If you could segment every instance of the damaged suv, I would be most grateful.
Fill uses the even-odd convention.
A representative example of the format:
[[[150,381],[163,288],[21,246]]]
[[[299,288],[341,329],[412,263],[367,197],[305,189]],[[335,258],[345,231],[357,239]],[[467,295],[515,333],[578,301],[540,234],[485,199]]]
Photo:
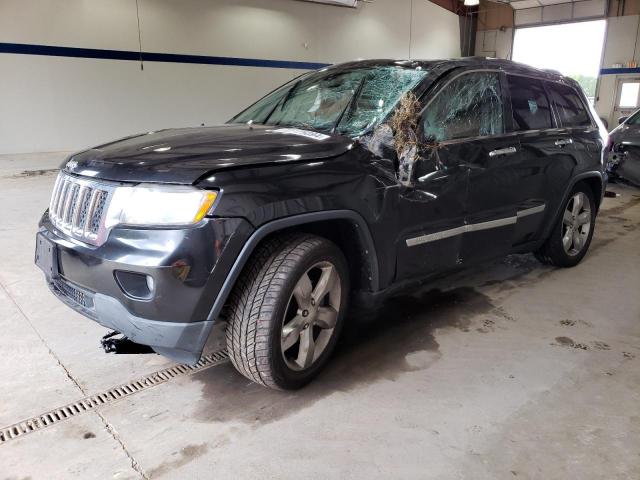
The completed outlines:
[[[72,155],[61,169],[37,235],[36,258],[53,293],[73,309],[132,340],[180,362],[197,362],[215,325],[226,323],[226,344],[232,363],[243,375],[264,386],[283,389],[299,388],[316,375],[333,351],[342,328],[349,298],[370,301],[438,274],[516,252],[534,252],[542,261],[566,268],[578,264],[588,250],[604,189],[603,158],[607,134],[576,82],[561,75],[495,59],[471,58],[439,61],[358,61],[304,74],[272,92],[222,126],[163,130],[132,136]]]

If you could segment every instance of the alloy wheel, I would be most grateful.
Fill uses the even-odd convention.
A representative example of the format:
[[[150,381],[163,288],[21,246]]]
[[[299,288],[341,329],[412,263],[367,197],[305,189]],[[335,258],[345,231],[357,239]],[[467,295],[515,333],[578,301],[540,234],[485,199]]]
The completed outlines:
[[[568,255],[573,256],[578,255],[584,247],[589,237],[591,226],[591,207],[589,199],[585,193],[581,192],[577,192],[568,203],[563,216],[562,239],[562,243],[565,251]]]
[[[297,371],[305,370],[311,367],[320,357],[332,338],[337,322],[341,299],[341,281],[337,269],[331,262],[325,261],[315,264],[301,276],[296,285],[290,298],[283,320],[281,334],[281,352],[288,367]]]

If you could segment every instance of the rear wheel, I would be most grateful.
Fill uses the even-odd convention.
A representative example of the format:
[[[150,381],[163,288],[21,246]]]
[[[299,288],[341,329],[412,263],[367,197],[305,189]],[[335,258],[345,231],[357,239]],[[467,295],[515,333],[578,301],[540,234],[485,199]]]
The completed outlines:
[[[592,239],[595,223],[595,204],[592,191],[585,183],[578,183],[564,204],[562,216],[558,219],[550,236],[540,250],[536,253],[536,257],[544,263],[550,264],[561,267],[572,267],[579,263],[586,254]]]
[[[336,245],[324,238],[305,234],[299,234],[270,239],[257,249],[238,281],[231,299],[227,332],[227,346],[232,363],[240,373],[259,384],[278,389],[291,389],[300,388],[316,376],[333,351],[342,326],[349,288],[348,268],[343,255]]]

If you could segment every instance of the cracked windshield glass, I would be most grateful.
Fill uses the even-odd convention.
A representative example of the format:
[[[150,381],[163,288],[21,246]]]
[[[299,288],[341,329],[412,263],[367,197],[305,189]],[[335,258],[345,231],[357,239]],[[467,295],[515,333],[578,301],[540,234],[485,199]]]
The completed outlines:
[[[419,68],[412,69],[396,66],[365,68],[337,72],[330,69],[305,75],[287,84],[268,95],[232,119],[231,123],[247,123],[301,127],[329,133],[334,131],[351,136],[359,136],[381,122],[390,112],[405,92],[411,90],[423,79],[427,72]]]

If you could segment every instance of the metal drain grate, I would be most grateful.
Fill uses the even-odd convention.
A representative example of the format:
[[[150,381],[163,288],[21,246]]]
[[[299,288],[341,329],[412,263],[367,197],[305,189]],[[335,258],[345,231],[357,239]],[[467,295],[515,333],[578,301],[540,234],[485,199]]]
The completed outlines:
[[[65,420],[114,402],[118,400],[181,376],[189,375],[221,363],[228,359],[228,353],[224,350],[204,356],[194,365],[181,364],[161,370],[139,379],[112,388],[103,392],[86,397],[78,401],[6,427],[0,428],[0,445],[23,435],[46,428]]]

